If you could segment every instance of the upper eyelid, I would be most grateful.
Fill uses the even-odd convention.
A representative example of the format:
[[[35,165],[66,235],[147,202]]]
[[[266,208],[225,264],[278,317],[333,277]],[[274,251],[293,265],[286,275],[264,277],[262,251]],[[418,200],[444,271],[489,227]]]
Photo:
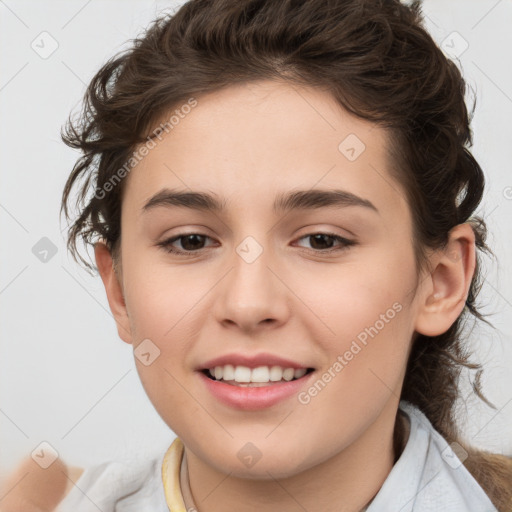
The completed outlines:
[[[319,229],[320,230],[313,230],[299,236],[295,237],[295,239],[298,239],[318,234],[329,235],[327,236],[338,237],[348,239],[348,237],[340,234],[334,233],[332,231]],[[188,232],[180,233],[170,236],[166,237],[165,236],[163,241],[175,240],[185,236],[196,235],[202,236],[208,238],[214,239],[214,237],[202,232],[198,231],[192,231]]]
[[[313,230],[294,238],[294,242],[317,234],[324,235],[340,240],[348,244],[354,244],[356,241],[339,234],[333,233],[326,230]],[[168,244],[173,243],[184,237],[193,235],[197,235],[214,240],[214,238],[209,235],[196,231],[191,231],[189,232],[181,233],[164,239],[157,245]],[[183,251],[186,252],[198,252],[203,249],[199,249],[196,251]]]

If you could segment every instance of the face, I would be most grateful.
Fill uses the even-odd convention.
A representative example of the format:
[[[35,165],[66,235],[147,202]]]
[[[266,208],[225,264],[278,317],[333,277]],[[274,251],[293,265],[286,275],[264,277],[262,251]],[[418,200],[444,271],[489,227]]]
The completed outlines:
[[[383,418],[395,415],[417,311],[414,292],[417,283],[412,244],[412,219],[401,185],[391,178],[387,135],[381,128],[356,118],[341,109],[326,92],[274,82],[259,82],[231,87],[197,98],[197,103],[128,175],[123,199],[121,232],[122,285],[128,323],[120,336],[134,346],[138,371],[146,392],[162,418],[200,460],[219,471],[252,478],[289,475],[311,467],[350,447]],[[223,369],[230,381],[263,380],[254,387],[210,380],[202,371],[213,365]],[[171,193],[209,194],[220,208],[207,208],[207,203]],[[274,366],[298,370],[296,380],[268,381],[282,376]],[[259,458],[257,464],[247,463],[247,455]]]

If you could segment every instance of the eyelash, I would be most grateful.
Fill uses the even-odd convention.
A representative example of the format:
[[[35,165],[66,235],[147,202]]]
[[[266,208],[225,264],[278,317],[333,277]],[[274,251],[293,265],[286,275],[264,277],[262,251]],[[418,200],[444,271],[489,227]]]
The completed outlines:
[[[333,233],[323,232],[316,232],[301,236],[298,240],[318,235],[321,235],[329,237],[341,243],[341,247],[319,250],[311,249],[312,253],[323,254],[329,254],[336,253],[348,250],[349,247],[355,245],[355,241],[347,239]],[[206,235],[203,235],[199,233],[183,233],[158,243],[157,246],[161,247],[168,253],[179,255],[187,257],[193,257],[204,249],[200,249],[193,251],[185,251],[177,249],[171,245],[173,243],[179,239],[194,235],[202,237],[211,238]]]

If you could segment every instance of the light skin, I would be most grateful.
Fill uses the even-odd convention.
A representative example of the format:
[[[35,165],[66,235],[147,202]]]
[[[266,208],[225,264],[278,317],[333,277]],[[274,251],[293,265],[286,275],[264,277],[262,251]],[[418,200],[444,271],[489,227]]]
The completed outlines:
[[[59,458],[47,468],[42,468],[30,457],[25,457],[6,480],[0,483],[0,512],[51,512],[71,489],[83,472],[83,468],[69,467]]]
[[[387,132],[346,112],[325,92],[279,82],[259,82],[231,87],[197,98],[198,104],[128,175],[122,205],[120,261],[115,273],[111,253],[102,242],[95,245],[96,260],[121,339],[135,348],[146,338],[158,347],[161,355],[148,367],[135,358],[142,384],[159,414],[185,445],[192,494],[199,512],[301,510],[358,511],[376,495],[392,468],[395,455],[392,440],[398,403],[411,341],[415,332],[433,336],[445,332],[462,312],[475,266],[475,237],[469,223],[454,227],[446,250],[429,252],[430,270],[417,277],[412,246],[412,219],[402,186],[391,178]],[[265,410],[244,412],[220,403],[205,387],[195,368],[215,356],[233,352],[251,354],[266,352],[289,358],[314,369],[319,379],[365,328],[373,325],[397,302],[402,308],[306,406],[294,396]],[[273,212],[274,197],[297,190],[346,190],[372,203],[378,211],[362,206],[336,206]],[[164,188],[213,194],[226,203],[223,211],[214,212],[166,205],[143,210],[144,205]],[[337,147],[350,134],[355,134],[367,148],[352,162]],[[247,236],[253,237],[264,251],[249,264],[235,250]],[[247,442],[254,443],[263,457],[248,469],[236,455]],[[192,256],[172,255],[157,243],[191,232],[205,236],[187,246],[187,239],[177,239],[171,246]],[[310,235],[332,233],[355,243],[328,255],[325,250],[344,246],[328,236],[315,242]]]

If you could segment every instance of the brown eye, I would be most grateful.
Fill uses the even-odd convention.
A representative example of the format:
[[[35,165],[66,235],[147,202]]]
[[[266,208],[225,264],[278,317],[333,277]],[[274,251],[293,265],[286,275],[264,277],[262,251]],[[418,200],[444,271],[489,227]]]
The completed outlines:
[[[204,236],[196,234],[192,234],[179,237],[178,240],[181,240],[182,247],[187,251],[201,249],[204,242]]]
[[[187,254],[199,251],[204,248],[205,240],[211,237],[197,233],[191,233],[187,234],[181,234],[169,239],[163,241],[157,244],[160,247],[170,253],[181,254]],[[181,246],[181,248],[176,246],[177,241]]]
[[[315,252],[326,253],[341,251],[348,249],[348,247],[355,244],[355,242],[339,236],[339,235],[328,233],[315,233],[313,234],[309,234],[301,238],[300,240],[307,239],[309,242],[311,247]],[[340,244],[338,246],[334,245],[336,241]]]
[[[314,249],[323,250],[332,248],[334,244],[334,238],[324,234],[317,234],[311,235],[309,237],[311,245]]]

